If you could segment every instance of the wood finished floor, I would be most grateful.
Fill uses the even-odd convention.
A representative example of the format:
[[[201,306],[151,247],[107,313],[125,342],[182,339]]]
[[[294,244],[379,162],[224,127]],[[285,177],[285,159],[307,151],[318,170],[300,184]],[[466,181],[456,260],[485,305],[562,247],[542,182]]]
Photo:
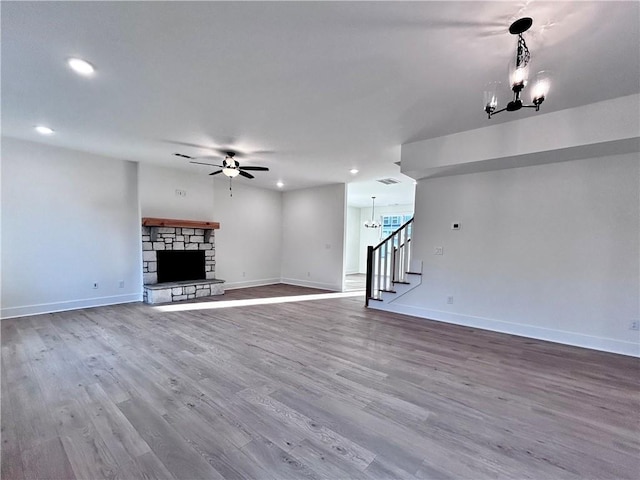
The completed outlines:
[[[127,304],[2,321],[2,479],[197,478],[301,479],[428,478],[591,479],[638,478],[640,473],[639,402],[640,360],[363,309],[363,298],[350,298],[167,313],[143,304]],[[310,289],[275,286],[231,291],[222,300],[311,293]]]

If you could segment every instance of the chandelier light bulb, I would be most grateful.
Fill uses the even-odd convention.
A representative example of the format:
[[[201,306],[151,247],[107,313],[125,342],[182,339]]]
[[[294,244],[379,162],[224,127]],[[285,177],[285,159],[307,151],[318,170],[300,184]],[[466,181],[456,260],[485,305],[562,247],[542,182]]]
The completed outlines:
[[[485,111],[492,111],[496,109],[498,104],[498,96],[497,92],[501,82],[491,82],[485,87],[484,94],[484,99],[483,106],[485,109]]]
[[[543,102],[548,94],[550,87],[550,81],[549,77],[548,72],[542,71],[536,74],[531,92],[531,99],[533,103],[537,105]]]
[[[526,86],[528,82],[529,70],[527,65],[523,65],[517,66],[514,64],[510,70],[510,81],[512,90],[518,89],[522,89]]]

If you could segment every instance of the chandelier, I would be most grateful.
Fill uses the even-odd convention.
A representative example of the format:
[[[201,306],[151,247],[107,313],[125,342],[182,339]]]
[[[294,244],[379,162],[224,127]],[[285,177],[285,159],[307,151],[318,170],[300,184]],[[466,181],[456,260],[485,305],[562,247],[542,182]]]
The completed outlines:
[[[375,215],[375,196],[372,196],[372,210],[371,219],[366,221],[365,220],[364,226],[367,228],[379,228],[382,224],[374,219]]]
[[[538,111],[549,90],[549,78],[546,72],[542,71],[536,74],[531,92],[531,98],[532,104],[523,104],[520,95],[528,83],[529,72],[530,52],[522,34],[532,26],[533,20],[529,16],[514,21],[509,28],[509,32],[518,37],[516,54],[509,66],[509,77],[513,98],[505,107],[498,110],[498,104],[497,89],[499,82],[492,83],[484,92],[484,109],[490,119],[493,115],[505,111],[516,111],[522,108],[534,108]]]

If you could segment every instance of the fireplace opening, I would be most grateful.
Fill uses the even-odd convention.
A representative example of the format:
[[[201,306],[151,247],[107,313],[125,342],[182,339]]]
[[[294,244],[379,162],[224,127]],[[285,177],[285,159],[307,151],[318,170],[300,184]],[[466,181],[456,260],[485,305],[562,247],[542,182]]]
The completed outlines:
[[[158,283],[196,280],[202,280],[206,279],[205,270],[205,251],[201,250],[157,250],[157,279]]]

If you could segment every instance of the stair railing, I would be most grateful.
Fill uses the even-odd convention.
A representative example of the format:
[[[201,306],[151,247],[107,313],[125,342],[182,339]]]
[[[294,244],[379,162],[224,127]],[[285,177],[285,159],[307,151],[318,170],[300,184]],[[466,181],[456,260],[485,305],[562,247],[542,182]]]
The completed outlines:
[[[394,283],[407,283],[407,274],[409,270],[411,255],[411,241],[413,221],[413,217],[383,240],[376,246],[368,246],[367,253],[366,305],[368,306],[370,300],[382,300],[382,292],[393,292]]]

